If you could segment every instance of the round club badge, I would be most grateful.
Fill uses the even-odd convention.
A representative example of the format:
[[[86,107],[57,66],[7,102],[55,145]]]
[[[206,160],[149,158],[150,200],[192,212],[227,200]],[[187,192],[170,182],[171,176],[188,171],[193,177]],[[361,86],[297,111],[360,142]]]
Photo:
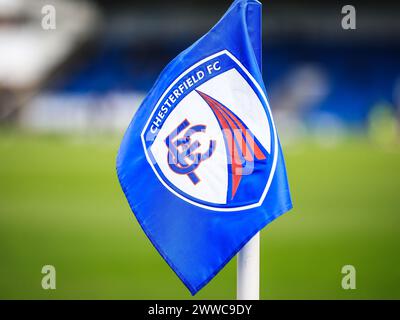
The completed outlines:
[[[200,61],[186,70],[164,91],[153,110],[141,134],[142,141],[147,160],[160,182],[170,191],[183,200],[197,206],[218,211],[236,211],[248,209],[261,205],[264,201],[274,173],[278,154],[276,132],[267,99],[261,87],[239,61],[227,51],[222,51]]]

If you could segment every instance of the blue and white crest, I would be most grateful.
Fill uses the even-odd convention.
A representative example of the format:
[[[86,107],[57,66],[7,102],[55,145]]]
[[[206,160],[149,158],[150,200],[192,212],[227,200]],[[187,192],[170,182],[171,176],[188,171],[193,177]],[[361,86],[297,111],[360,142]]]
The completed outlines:
[[[121,143],[117,159],[118,178],[131,208],[142,228],[157,250],[189,289],[193,295],[210,281],[227,262],[262,228],[292,207],[283,154],[271,114],[261,73],[261,4],[256,0],[235,0],[222,18],[209,32],[180,54],[167,65],[137,111],[129,126]]]
[[[141,134],[142,143],[148,161],[160,182],[172,193],[191,204],[204,208],[220,211],[237,211],[257,207],[262,203],[267,193],[275,170],[277,157],[276,131],[265,94],[256,81],[240,62],[228,51],[224,50],[197,62],[177,77],[163,93],[155,106]]]

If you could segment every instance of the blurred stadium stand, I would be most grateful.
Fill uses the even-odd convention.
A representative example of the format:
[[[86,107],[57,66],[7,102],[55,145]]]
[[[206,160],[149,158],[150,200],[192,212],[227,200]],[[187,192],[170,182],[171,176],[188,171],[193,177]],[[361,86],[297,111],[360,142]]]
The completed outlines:
[[[164,66],[181,51],[206,32],[217,21],[229,5],[230,1],[112,1],[45,1],[57,8],[57,31],[43,31],[40,26],[42,1],[0,0],[0,118],[7,123],[13,122],[31,128],[58,130],[120,130],[126,127],[136,109]],[[400,108],[400,4],[393,1],[352,1],[348,3],[337,1],[286,1],[265,1],[263,11],[263,72],[272,107],[280,126],[286,126],[285,131],[297,131],[307,128],[364,128],[371,110],[378,105],[385,104],[393,110]],[[341,6],[352,3],[357,9],[357,30],[343,30],[341,26]]]
[[[8,0],[0,0],[0,119],[6,119],[14,114],[16,109],[26,106],[34,95],[36,93],[45,87],[62,66],[66,66],[69,60],[83,45],[88,38],[93,35],[96,29],[96,12],[89,6],[84,3],[78,3],[58,0],[50,2],[57,8],[57,29],[52,31],[43,31],[41,21],[43,16],[41,12],[43,6],[49,3],[42,1]]]

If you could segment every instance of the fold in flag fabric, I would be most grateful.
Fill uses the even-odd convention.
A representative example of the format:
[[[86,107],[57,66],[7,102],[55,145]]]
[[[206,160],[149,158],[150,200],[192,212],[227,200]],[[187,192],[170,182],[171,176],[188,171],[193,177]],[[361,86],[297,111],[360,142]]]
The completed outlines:
[[[236,0],[223,17],[209,32],[169,63],[162,73],[136,113],[123,138],[117,158],[117,171],[119,180],[130,206],[142,228],[156,249],[193,294],[207,284],[253,236],[269,223],[292,207],[283,155],[269,105],[261,72],[261,3],[253,0]]]

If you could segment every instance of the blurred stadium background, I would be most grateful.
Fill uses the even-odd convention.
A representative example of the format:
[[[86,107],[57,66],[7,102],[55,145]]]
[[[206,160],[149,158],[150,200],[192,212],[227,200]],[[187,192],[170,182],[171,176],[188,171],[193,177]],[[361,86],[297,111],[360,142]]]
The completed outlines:
[[[191,298],[189,293],[147,240],[130,211],[116,178],[115,157],[124,131],[143,98],[165,65],[210,28],[228,8],[230,1],[126,1],[0,0],[0,298],[70,298],[144,298]],[[263,1],[263,74],[285,153],[295,208],[262,231],[261,298],[310,299],[400,298],[400,5],[393,1],[282,1]],[[235,261],[232,261],[196,298],[235,298]],[[57,272],[57,289],[46,291],[41,288],[41,267],[46,264],[55,265]],[[353,4],[357,11],[357,30],[341,29],[341,9],[344,4]],[[357,272],[357,290],[341,289],[341,267],[347,264],[355,265]],[[43,5],[53,5],[56,10],[56,30],[42,30]]]

